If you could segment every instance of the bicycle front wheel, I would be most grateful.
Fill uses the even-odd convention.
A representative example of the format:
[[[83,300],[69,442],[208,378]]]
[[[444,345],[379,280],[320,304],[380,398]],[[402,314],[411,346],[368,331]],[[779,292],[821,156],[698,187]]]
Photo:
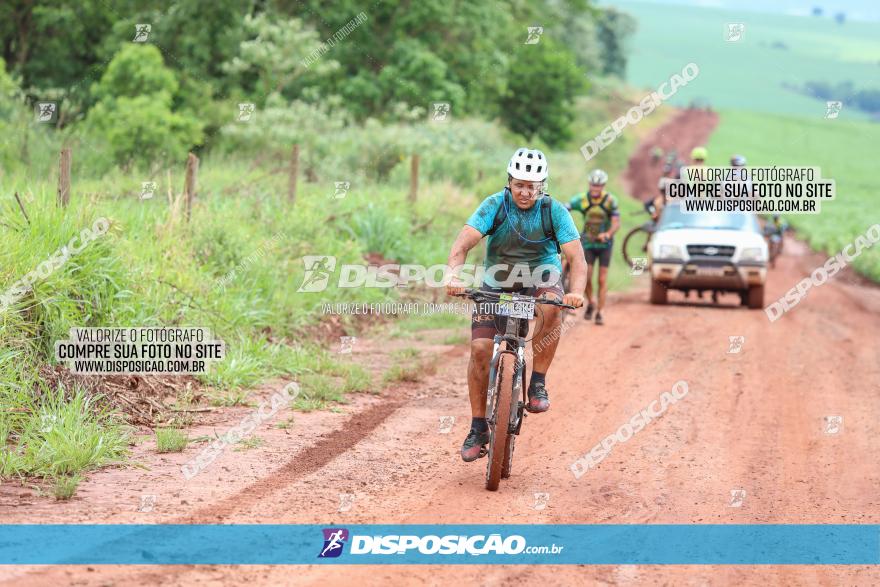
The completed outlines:
[[[515,356],[510,353],[502,352],[504,346],[502,343],[496,374],[496,381],[493,405],[491,406],[490,437],[486,479],[486,488],[491,491],[497,490],[504,471],[511,439],[510,426],[512,419],[514,407],[513,401]]]
[[[623,242],[622,248],[622,252],[627,265],[632,268],[634,258],[646,258],[648,243],[651,233],[642,226],[640,226],[631,230],[626,236]]]

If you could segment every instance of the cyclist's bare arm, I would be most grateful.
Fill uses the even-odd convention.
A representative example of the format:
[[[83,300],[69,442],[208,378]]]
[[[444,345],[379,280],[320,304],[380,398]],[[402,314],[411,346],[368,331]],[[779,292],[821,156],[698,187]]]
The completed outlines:
[[[565,292],[563,302],[576,307],[582,307],[584,299],[583,293],[585,289],[587,268],[583,248],[580,241],[576,239],[561,245],[562,253],[570,270],[570,292]]]
[[[468,252],[478,244],[484,235],[474,228],[466,224],[460,232],[452,246],[447,262],[447,270],[452,274],[454,274],[455,269],[463,265],[466,260]],[[457,279],[452,279],[447,286],[447,295],[456,295],[464,293],[465,287],[461,286]]]
[[[611,226],[608,232],[610,239],[620,228],[620,216],[612,216],[611,221]]]

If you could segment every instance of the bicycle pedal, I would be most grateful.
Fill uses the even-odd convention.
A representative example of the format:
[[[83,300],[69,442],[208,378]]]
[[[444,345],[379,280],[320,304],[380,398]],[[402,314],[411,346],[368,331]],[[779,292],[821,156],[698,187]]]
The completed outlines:
[[[477,458],[482,458],[488,455],[488,450],[485,445],[483,445],[480,450],[480,452]]]

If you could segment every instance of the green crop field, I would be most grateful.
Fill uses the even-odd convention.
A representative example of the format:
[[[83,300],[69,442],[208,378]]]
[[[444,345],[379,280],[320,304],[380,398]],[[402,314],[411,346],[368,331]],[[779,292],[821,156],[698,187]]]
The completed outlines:
[[[786,88],[786,85],[802,87],[805,82],[816,81],[832,84],[849,81],[857,88],[880,89],[880,44],[877,40],[876,23],[856,22],[836,23],[828,18],[786,16],[709,8],[686,7],[623,1],[614,4],[638,18],[638,28],[632,43],[632,52],[628,67],[628,81],[638,86],[655,87],[692,61],[700,67],[699,76],[676,94],[671,103],[684,106],[694,99],[707,101],[714,107],[771,113],[823,117],[825,109],[824,102]],[[727,23],[743,23],[745,27],[742,39],[736,42],[726,42]],[[868,116],[853,108],[845,108],[839,117],[864,119]]]
[[[751,165],[791,165],[820,167],[824,176],[836,179],[837,199],[824,205],[819,215],[790,215],[787,219],[814,248],[833,254],[880,219],[875,202],[878,181],[866,154],[875,151],[880,138],[880,125],[869,121],[869,115],[845,103],[837,119],[825,119],[825,102],[790,89],[808,82],[822,82],[832,85],[850,81],[856,89],[880,89],[880,48],[874,23],[856,22],[837,23],[827,17],[807,17],[623,1],[615,4],[638,18],[638,29],[633,40],[627,80],[637,86],[655,87],[693,60],[700,68],[700,74],[669,101],[673,104],[686,105],[695,99],[720,111],[720,122],[709,143],[710,165],[726,165],[731,154],[743,153]],[[857,271],[880,281],[880,251],[870,249],[853,263]],[[726,40],[727,23],[744,23],[743,39],[732,43]]]
[[[794,215],[785,218],[803,234],[814,248],[833,254],[838,252],[858,234],[863,234],[869,226],[880,221],[876,202],[878,181],[872,162],[865,156],[880,144],[880,125],[866,122],[801,118],[723,110],[720,125],[709,142],[710,164],[724,165],[728,156],[734,152],[745,154],[751,165],[812,166],[821,167],[823,177],[835,178],[837,194],[835,200],[823,203],[821,213]],[[880,280],[880,249],[868,249],[854,263],[855,268],[876,280]]]

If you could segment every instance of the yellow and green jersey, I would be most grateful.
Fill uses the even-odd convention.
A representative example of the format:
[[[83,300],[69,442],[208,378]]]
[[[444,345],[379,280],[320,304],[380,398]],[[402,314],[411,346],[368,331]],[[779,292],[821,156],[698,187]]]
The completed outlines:
[[[575,195],[570,201],[570,210],[580,212],[584,215],[584,225],[582,241],[584,249],[601,249],[610,248],[613,244],[611,239],[603,243],[598,240],[598,235],[609,230],[611,226],[611,221],[614,216],[619,216],[618,204],[616,198],[608,192],[604,192],[597,198],[592,198],[588,193]]]

